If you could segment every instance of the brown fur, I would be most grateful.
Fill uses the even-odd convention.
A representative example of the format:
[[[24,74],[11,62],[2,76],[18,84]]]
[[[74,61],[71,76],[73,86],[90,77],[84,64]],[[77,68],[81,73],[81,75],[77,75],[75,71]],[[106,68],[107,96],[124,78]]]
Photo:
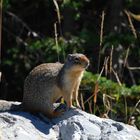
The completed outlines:
[[[64,64],[58,63],[48,63],[42,64],[34,68],[29,74],[25,80],[24,86],[24,90],[23,101],[22,105],[25,110],[32,112],[40,112],[44,114],[50,118],[58,116],[63,112],[54,111],[53,103],[61,97],[63,97],[67,104],[68,108],[74,107],[72,105],[72,100],[75,100],[78,107],[80,107],[80,105],[78,101],[78,93],[79,87],[83,74],[84,70],[85,70],[89,63],[88,59],[85,55],[81,54],[69,54],[66,61]]]

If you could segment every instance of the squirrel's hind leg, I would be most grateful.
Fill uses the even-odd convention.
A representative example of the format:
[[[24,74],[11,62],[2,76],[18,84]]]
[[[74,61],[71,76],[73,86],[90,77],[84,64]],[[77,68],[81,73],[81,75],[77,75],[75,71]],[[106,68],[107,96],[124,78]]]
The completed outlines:
[[[50,103],[48,107],[48,103],[46,106],[41,112],[46,116],[51,119],[57,117],[61,116],[64,112],[63,110],[59,110],[55,111],[53,106],[54,105]]]

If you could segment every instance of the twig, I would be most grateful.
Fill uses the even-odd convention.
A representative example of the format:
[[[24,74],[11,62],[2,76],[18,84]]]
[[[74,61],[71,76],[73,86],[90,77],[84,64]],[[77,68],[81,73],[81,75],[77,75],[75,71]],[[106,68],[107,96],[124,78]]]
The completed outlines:
[[[126,66],[129,53],[130,49],[130,48],[129,46],[126,52],[126,55],[124,61],[124,68]]]
[[[125,112],[125,117],[126,115],[125,120],[127,124],[128,114],[128,110],[127,103],[126,96],[124,96],[124,100]]]
[[[105,67],[103,66],[101,71],[97,79],[97,83],[98,82],[103,72]]]
[[[81,95],[80,93],[81,101],[81,105],[83,110],[85,110],[84,102],[83,97],[82,93]]]
[[[93,96],[94,96],[93,101],[95,105],[97,101],[97,95],[99,91],[99,87],[98,82],[96,82],[94,91]]]
[[[130,75],[133,85],[136,85],[136,82],[133,74],[131,70],[129,68],[128,70]],[[127,61],[127,69],[129,67],[129,63]]]
[[[129,11],[130,16],[134,18],[135,20],[140,21],[140,14],[136,14],[138,15],[132,13],[132,12]]]
[[[122,85],[118,76],[118,75],[112,67],[112,72],[113,72],[119,85],[122,86]]]
[[[136,31],[132,22],[129,12],[126,10],[124,10],[125,14],[127,15],[130,26],[133,34],[136,39],[137,39],[137,36]]]
[[[128,66],[126,67],[130,70],[140,70],[140,67],[132,67]]]
[[[91,101],[88,101],[89,109],[91,115],[93,113],[91,103],[92,105]],[[94,109],[94,111],[95,111],[95,110]],[[95,112],[94,113],[95,115]]]
[[[57,34],[58,36],[57,31],[57,26],[55,22],[54,26],[55,36],[55,44],[56,42],[57,52],[58,62],[60,62],[59,53],[59,48]]]
[[[106,12],[102,11],[101,22],[100,35],[100,40],[99,49],[99,53],[98,60],[99,58],[98,65],[98,73],[99,71],[100,64],[101,58],[101,53],[100,55],[101,49],[101,48],[103,40],[103,33],[104,21],[105,13]]]
[[[108,58],[105,58],[103,66],[101,71],[97,79],[97,83],[98,82],[104,70],[107,63],[108,63],[108,59],[110,58],[106,57]]]
[[[107,96],[105,95],[107,94],[103,94],[103,103],[107,110],[107,115],[109,111],[112,110],[111,107],[110,101],[109,100]]]
[[[115,100],[115,98],[110,96],[106,94],[103,94],[103,103],[107,110],[106,115],[107,113],[107,117],[108,116],[109,111],[112,111],[112,107],[111,109],[112,105],[112,100]],[[110,100],[109,101],[109,99],[110,99]]]
[[[108,72],[108,63],[109,57],[106,58],[105,71],[105,76],[107,76]]]
[[[63,37],[61,23],[61,17],[60,10],[58,4],[56,0],[53,0],[54,6],[55,4],[57,14],[58,22],[59,26],[60,36]],[[65,56],[64,47],[62,47],[63,58],[65,61]]]
[[[114,50],[113,44],[111,49],[110,56],[110,60],[109,67],[110,65],[109,70],[111,75],[112,69],[112,62],[113,58],[112,60],[113,56],[113,48]]]
[[[102,18],[101,23],[100,36],[100,46],[102,46],[103,38],[103,33],[104,21],[105,12],[103,10],[102,13],[102,17],[101,15]]]
[[[115,97],[113,97],[109,95],[105,94],[107,97],[113,100],[115,100]]]
[[[58,23],[61,24],[61,20],[60,11],[58,4],[56,1],[57,0],[53,0],[54,4],[56,8],[57,15],[58,19]]]

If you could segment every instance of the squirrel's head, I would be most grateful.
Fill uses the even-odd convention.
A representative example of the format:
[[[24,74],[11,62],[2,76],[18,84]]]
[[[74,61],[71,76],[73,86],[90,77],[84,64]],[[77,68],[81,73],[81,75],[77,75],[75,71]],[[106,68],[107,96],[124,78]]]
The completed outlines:
[[[66,60],[66,63],[65,63],[71,70],[76,71],[82,71],[86,69],[89,65],[89,60],[85,55],[77,53],[73,54],[69,54]]]

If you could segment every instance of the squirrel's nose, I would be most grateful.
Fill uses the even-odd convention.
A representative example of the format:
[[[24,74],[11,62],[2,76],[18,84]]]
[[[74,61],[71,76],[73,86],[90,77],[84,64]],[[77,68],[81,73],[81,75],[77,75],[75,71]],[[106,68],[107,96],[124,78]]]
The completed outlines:
[[[87,61],[85,61],[84,64],[84,68],[88,68],[89,64],[90,64],[89,60]]]
[[[81,63],[85,69],[89,66],[89,62],[90,63],[88,58],[84,55],[80,57],[80,58]]]

